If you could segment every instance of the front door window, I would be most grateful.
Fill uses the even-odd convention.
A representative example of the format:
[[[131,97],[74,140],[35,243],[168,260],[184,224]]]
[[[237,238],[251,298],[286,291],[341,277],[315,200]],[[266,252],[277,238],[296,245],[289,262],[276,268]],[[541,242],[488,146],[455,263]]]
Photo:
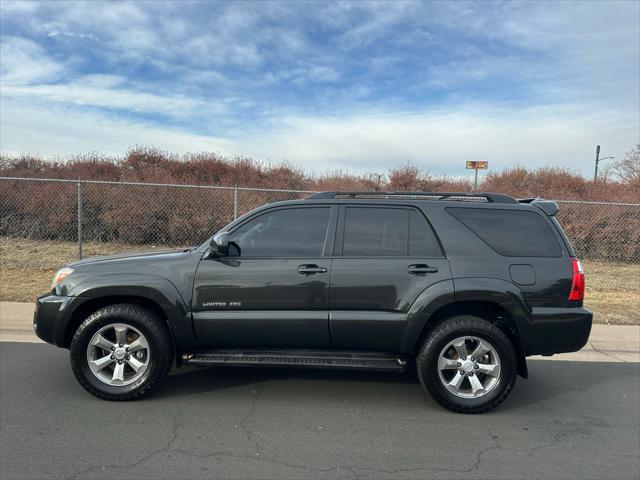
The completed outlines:
[[[276,210],[265,213],[243,225],[233,232],[230,237],[231,246],[229,254],[233,256],[250,257],[288,257],[311,258],[322,256],[326,237],[330,211],[330,207],[310,207],[308,208],[293,208]]]

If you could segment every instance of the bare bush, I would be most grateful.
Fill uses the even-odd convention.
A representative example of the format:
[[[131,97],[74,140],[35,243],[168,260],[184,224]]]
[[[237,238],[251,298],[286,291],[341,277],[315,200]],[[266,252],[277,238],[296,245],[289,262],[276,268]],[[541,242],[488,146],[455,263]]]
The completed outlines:
[[[624,159],[614,163],[611,169],[616,176],[624,182],[634,185],[636,188],[640,188],[640,143],[626,153]]]
[[[315,176],[308,175],[298,168],[285,163],[266,164],[242,157],[228,158],[212,153],[197,153],[178,156],[147,147],[135,147],[122,158],[101,156],[93,153],[67,158],[48,160],[31,156],[0,156],[0,176],[120,182],[147,182],[185,186],[160,186],[82,183],[83,239],[89,241],[160,245],[191,245],[202,241],[233,219],[234,214],[242,214],[265,203],[303,197],[307,191],[351,191],[364,190],[385,191],[471,191],[471,182],[465,178],[433,176],[410,164],[392,168],[386,173],[373,172],[357,175],[344,171],[334,171]],[[75,240],[77,236],[76,183],[3,180],[0,184],[0,235],[42,240]],[[626,156],[618,175],[621,182],[593,182],[567,170],[551,168],[536,169],[514,168],[488,173],[480,187],[484,191],[507,193],[517,197],[537,197],[581,201],[640,203],[640,187],[634,174],[640,153],[637,147]],[[592,258],[638,261],[640,257],[640,217],[637,206],[623,205],[578,204],[569,202],[562,205],[558,217],[580,254]],[[185,185],[243,187],[239,190],[227,189],[193,188]],[[267,191],[263,189],[292,190],[284,192]]]

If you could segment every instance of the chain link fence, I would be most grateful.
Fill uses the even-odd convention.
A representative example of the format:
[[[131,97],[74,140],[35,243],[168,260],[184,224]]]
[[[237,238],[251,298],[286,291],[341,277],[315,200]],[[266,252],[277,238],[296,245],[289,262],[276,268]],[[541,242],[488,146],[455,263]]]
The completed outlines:
[[[12,258],[2,255],[2,263],[17,268],[22,264],[37,261],[38,253],[45,251],[57,256],[54,260],[60,264],[72,261],[79,257],[121,251],[165,247],[180,247],[200,244],[233,219],[263,204],[276,201],[302,198],[314,192],[307,191],[142,183],[46,179],[31,179],[0,177],[0,233],[3,243],[12,244],[12,252],[33,249],[34,255],[25,254]],[[561,209],[557,217],[571,240],[579,257],[583,259],[635,263],[640,263],[640,204],[569,201],[558,201]],[[42,241],[49,241],[50,248]]]
[[[630,203],[556,200],[560,208],[557,218],[571,242],[579,258],[587,260],[596,260],[640,264],[640,204]]]

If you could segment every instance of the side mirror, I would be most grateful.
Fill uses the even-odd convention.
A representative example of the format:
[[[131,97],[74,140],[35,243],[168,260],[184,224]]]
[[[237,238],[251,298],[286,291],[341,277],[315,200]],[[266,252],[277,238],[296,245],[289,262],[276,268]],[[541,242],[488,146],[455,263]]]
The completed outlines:
[[[225,231],[217,234],[210,240],[209,257],[219,257],[228,255],[229,243],[229,233]]]

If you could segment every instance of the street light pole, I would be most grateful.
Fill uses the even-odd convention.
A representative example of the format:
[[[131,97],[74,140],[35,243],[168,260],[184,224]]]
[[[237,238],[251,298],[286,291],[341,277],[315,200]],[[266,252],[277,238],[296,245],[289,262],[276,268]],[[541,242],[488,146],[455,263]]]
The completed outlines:
[[[601,158],[599,157],[600,153],[600,145],[597,145],[596,148],[595,166],[594,175],[594,184],[597,180],[598,172],[598,166],[599,162],[604,160],[616,158],[612,156],[610,156]]]

